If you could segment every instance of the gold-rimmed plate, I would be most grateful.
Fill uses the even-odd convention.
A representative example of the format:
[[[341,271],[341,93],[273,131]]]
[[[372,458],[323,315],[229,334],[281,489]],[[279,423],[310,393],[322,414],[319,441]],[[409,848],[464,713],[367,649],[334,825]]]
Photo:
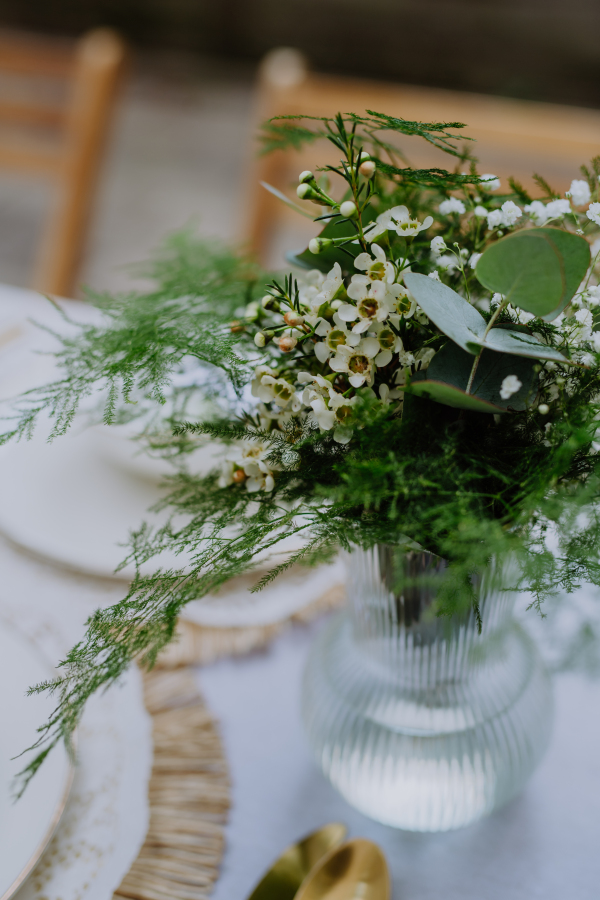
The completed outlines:
[[[44,723],[54,708],[55,701],[46,694],[27,697],[26,692],[31,685],[47,680],[56,674],[36,646],[13,627],[0,619],[0,769],[0,900],[9,900],[30,874],[43,853],[64,811],[72,779],[73,767],[64,747],[59,745],[51,752],[19,800],[14,800],[14,777],[24,766],[24,758],[13,759],[36,740],[36,728]]]

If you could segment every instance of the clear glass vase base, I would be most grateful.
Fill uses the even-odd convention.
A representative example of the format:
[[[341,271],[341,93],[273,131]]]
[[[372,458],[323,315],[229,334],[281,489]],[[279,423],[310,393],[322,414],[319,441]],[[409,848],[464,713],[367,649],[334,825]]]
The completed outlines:
[[[448,667],[448,640],[443,635],[419,647],[404,635],[401,649],[388,635],[377,647],[377,640],[356,641],[356,622],[344,613],[326,627],[314,645],[304,676],[303,718],[312,749],[325,775],[349,803],[372,819],[397,828],[412,831],[433,832],[461,828],[492,812],[520,791],[541,758],[549,739],[552,717],[552,697],[550,681],[533,644],[514,621],[475,652],[470,650],[472,669],[465,660],[459,674]],[[410,657],[410,666],[393,663],[396,656]],[[453,643],[461,643],[460,629]]]

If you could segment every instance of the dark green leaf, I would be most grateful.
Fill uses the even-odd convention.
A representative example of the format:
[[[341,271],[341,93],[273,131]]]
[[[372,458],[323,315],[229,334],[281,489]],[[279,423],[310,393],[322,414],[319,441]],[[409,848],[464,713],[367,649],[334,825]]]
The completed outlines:
[[[471,395],[505,409],[522,410],[531,402],[534,384],[537,379],[533,360],[518,356],[484,350],[479,361],[471,389]],[[451,385],[463,391],[466,389],[474,361],[473,356],[467,353],[450,341],[434,357],[427,371],[427,379]],[[523,385],[519,391],[506,400],[501,398],[500,391],[503,380],[510,375],[515,375]]]
[[[432,380],[424,380],[412,384],[406,388],[407,392],[416,396],[429,398],[449,407],[485,413],[506,413],[506,409],[500,406],[481,399],[452,385]]]

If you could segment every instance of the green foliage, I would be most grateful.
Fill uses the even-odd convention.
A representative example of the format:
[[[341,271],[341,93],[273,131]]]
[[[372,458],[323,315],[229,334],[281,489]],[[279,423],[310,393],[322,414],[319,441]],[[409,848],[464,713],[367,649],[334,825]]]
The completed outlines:
[[[515,330],[491,329],[482,314],[458,294],[440,282],[415,273],[405,275],[405,282],[426,314],[437,326],[440,330],[465,351],[474,355],[479,353],[481,348],[521,356],[567,362],[566,358],[557,349],[542,342],[532,335]]]
[[[562,312],[572,298],[585,276],[591,261],[589,245],[582,237],[556,228],[535,228],[514,233],[489,246],[477,263],[476,274],[481,283],[490,290],[507,296],[514,305],[550,321]]]
[[[456,172],[451,173],[446,170],[437,168],[423,169],[415,169],[408,167],[400,168],[377,159],[376,164],[381,173],[389,177],[395,176],[409,184],[415,184],[432,187],[450,188],[465,185],[473,185],[483,183],[481,178],[475,175]]]
[[[507,297],[492,301],[472,270],[474,254],[506,253],[518,236],[501,241],[475,209],[483,201],[490,212],[507,199],[486,191],[468,154],[459,145],[461,123],[417,123],[369,111],[366,116],[349,115],[326,119],[286,118],[268,123],[267,140],[274,149],[326,138],[341,151],[342,161],[328,173],[340,177],[356,208],[350,219],[342,218],[339,204],[322,191],[328,223],[321,235],[333,241],[321,254],[302,253],[295,259],[329,276],[330,288],[318,271],[304,293],[293,275],[270,281],[245,259],[185,235],[172,240],[146,273],[157,281],[149,293],[92,298],[105,314],[104,324],[82,326],[77,338],[65,338],[58,357],[64,377],[26,396],[5,439],[29,433],[40,411],[50,411],[56,435],[66,430],[82,397],[104,390],[106,421],[150,403],[160,410],[172,395],[172,379],[190,360],[210,363],[238,393],[252,380],[253,399],[238,399],[218,422],[165,417],[174,434],[164,445],[165,454],[186,453],[207,437],[223,444],[224,470],[201,477],[182,468],[169,479],[169,493],[159,507],[170,511],[168,523],[157,529],[146,523],[131,535],[129,558],[137,573],[124,600],[91,616],[85,637],[63,660],[57,680],[33,690],[50,690],[56,698],[56,712],[40,730],[37,756],[23,770],[24,781],[32,776],[51,746],[70,737],[89,696],[117,681],[133,659],[149,668],[174,634],[177,617],[186,604],[216,590],[233,576],[256,570],[260,555],[274,551],[281,539],[303,534],[304,548],[256,579],[256,591],[296,563],[311,565],[331,558],[338,549],[383,543],[424,547],[449,561],[437,603],[440,615],[479,605],[475,586],[482,575],[514,561],[514,588],[529,591],[536,609],[551,595],[573,591],[582,580],[600,586],[600,457],[596,443],[600,403],[600,358],[590,337],[582,339],[574,305],[558,320],[525,326]],[[367,254],[359,268],[382,287],[394,312],[382,320],[371,317],[367,341],[380,341],[376,356],[363,357],[355,369],[333,368],[325,342],[337,328],[344,338],[346,324],[337,311],[359,316],[350,288],[357,253]],[[400,168],[401,151],[380,137],[381,132],[424,139],[459,160],[457,172]],[[547,241],[563,260],[559,302],[569,293],[582,265],[571,261],[572,236],[562,222]],[[380,213],[404,208],[409,220],[368,230]],[[359,173],[362,147],[371,147],[378,166],[368,177]],[[443,237],[452,265],[434,260],[431,238]],[[504,402],[499,389],[508,375],[518,377],[522,387]],[[438,211],[451,190],[465,210]],[[157,568],[163,550],[182,560],[176,568]],[[372,380],[350,379],[370,365]],[[542,178],[537,181],[549,198],[556,196]],[[524,200],[522,188],[513,182],[511,195]],[[316,409],[331,418],[319,425]],[[370,257],[383,249],[384,261]]]
[[[265,124],[259,137],[262,144],[262,153],[268,153],[275,150],[298,149],[319,139],[326,138],[343,150],[343,145],[346,125],[350,125],[362,143],[369,144],[378,150],[387,152],[390,156],[404,158],[402,152],[396,147],[381,139],[378,132],[389,131],[408,137],[420,137],[441,150],[462,160],[469,158],[469,154],[457,147],[457,140],[472,141],[469,137],[454,134],[447,129],[458,130],[466,126],[462,123],[427,123],[415,122],[368,110],[366,116],[353,114],[339,115],[334,118],[297,115],[283,115],[272,118]],[[445,176],[444,169],[423,170],[423,180],[431,172],[430,179],[418,183],[440,183],[439,178]],[[309,121],[320,122],[322,127],[308,127],[296,123]],[[451,177],[449,183],[464,183]]]
[[[522,410],[532,403],[535,395],[534,385],[537,380],[533,361],[526,358],[483,350],[468,395],[466,391],[473,366],[473,356],[449,341],[434,357],[427,371],[427,379],[411,384],[411,392],[420,395],[428,394],[431,398],[457,408],[478,409],[482,412],[500,413],[509,409]],[[521,388],[508,399],[503,400],[500,391],[503,380],[510,375],[515,375],[521,383]],[[442,400],[441,387],[447,392]],[[475,405],[474,401],[478,401],[480,405]]]
[[[51,384],[26,392],[12,415],[13,426],[0,435],[0,444],[14,438],[29,437],[41,412],[46,412],[53,421],[51,438],[66,433],[84,398],[104,392],[105,398],[103,418],[107,424],[114,422],[117,405],[145,398],[154,404],[164,405],[166,399],[165,390],[183,359],[190,357],[220,367],[236,390],[241,389],[248,376],[248,364],[235,352],[241,334],[232,332],[229,324],[241,305],[262,293],[261,274],[254,264],[210,242],[199,241],[188,230],[167,240],[151,265],[139,269],[139,274],[157,282],[152,292],[113,297],[107,294],[90,294],[89,299],[105,314],[100,324],[82,324],[75,337],[61,337],[62,346],[56,359],[63,372],[62,377]],[[72,325],[67,314],[59,311],[64,320]]]

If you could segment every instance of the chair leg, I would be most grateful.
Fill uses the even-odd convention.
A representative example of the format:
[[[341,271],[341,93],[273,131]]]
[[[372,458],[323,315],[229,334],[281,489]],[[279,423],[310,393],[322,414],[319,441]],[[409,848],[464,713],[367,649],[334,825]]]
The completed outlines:
[[[35,268],[34,287],[40,291],[61,296],[69,296],[75,291],[77,270],[80,262],[115,93],[125,57],[125,48],[121,39],[109,30],[100,29],[90,33],[82,39],[77,51],[73,90],[66,135],[66,147],[65,162],[59,178],[57,202],[47,223],[39,257]]]

